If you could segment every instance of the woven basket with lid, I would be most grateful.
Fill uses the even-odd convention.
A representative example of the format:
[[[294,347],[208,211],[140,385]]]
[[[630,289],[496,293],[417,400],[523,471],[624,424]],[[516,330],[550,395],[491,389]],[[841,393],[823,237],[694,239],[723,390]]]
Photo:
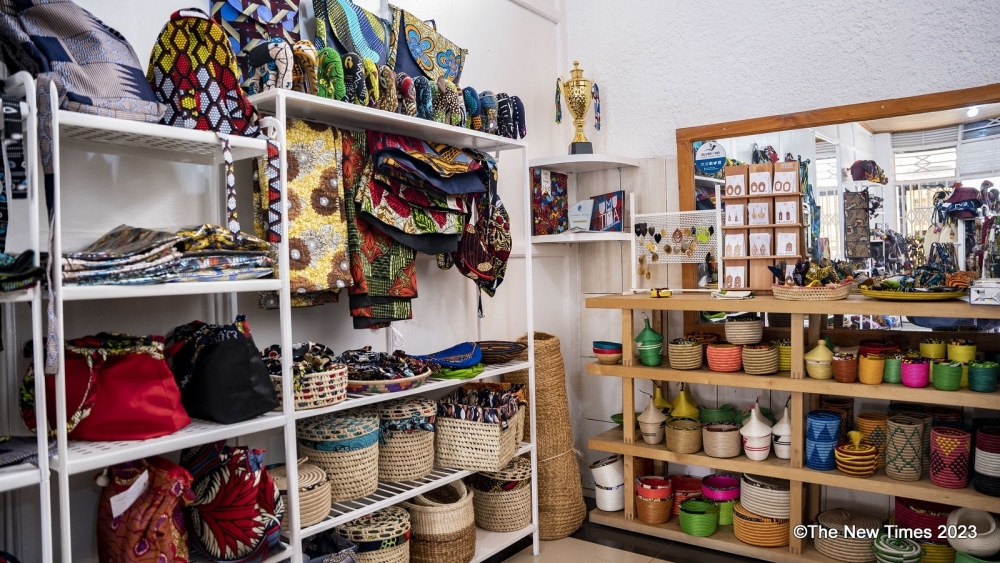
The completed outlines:
[[[515,457],[504,468],[496,472],[480,472],[468,478],[468,484],[473,490],[473,502],[476,525],[485,530],[496,532],[511,532],[523,529],[531,522],[531,461],[523,457]]]
[[[359,518],[335,528],[335,533],[358,545],[357,563],[408,563],[410,559],[410,550],[409,541],[411,526],[408,511],[398,506],[391,506]]]
[[[385,482],[394,482],[418,479],[427,475],[434,469],[434,428],[437,406],[435,401],[419,397],[394,400],[380,405],[379,410],[382,434],[379,450],[379,480]]]
[[[374,408],[364,407],[301,420],[296,425],[300,454],[336,478],[331,479],[331,497],[334,502],[353,500],[373,493],[378,489],[379,425],[379,414]]]
[[[476,532],[473,502],[474,492],[461,481],[455,481],[403,503],[410,515],[412,536],[411,535],[410,553],[411,563],[468,563],[475,555]]]

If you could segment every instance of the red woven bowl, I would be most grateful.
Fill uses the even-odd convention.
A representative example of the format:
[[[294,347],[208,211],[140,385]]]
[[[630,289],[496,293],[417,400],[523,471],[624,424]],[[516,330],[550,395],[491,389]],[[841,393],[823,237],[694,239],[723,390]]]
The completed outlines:
[[[726,475],[710,475],[702,479],[702,492],[704,497],[714,501],[718,501],[723,502],[737,499],[740,495],[740,482],[737,478]]]
[[[734,372],[742,369],[742,346],[725,343],[714,343],[708,345],[706,349],[707,359],[709,367],[712,371],[725,372]]]

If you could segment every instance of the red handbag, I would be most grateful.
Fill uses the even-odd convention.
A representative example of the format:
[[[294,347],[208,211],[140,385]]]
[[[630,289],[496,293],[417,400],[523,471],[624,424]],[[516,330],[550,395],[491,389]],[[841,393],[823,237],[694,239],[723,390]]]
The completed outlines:
[[[67,342],[65,350],[66,400],[67,410],[73,409],[66,421],[70,439],[97,441],[142,440],[170,434],[190,424],[191,420],[182,405],[180,391],[164,358],[164,339],[161,335],[140,337],[114,333],[101,333]],[[34,384],[34,366],[30,366],[23,380],[20,395],[21,418],[31,430],[36,431]],[[55,427],[55,375],[45,377],[49,429]]]

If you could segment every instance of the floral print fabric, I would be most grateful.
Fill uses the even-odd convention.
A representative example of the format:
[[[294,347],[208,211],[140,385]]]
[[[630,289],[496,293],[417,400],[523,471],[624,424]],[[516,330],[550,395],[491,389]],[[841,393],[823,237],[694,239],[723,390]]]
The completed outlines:
[[[337,357],[337,362],[348,365],[349,380],[370,381],[379,381],[408,378],[416,376],[425,372],[429,369],[433,369],[434,365],[406,355],[400,351],[390,354],[382,352],[374,352],[370,345],[360,349],[346,351]]]
[[[410,204],[394,194],[385,185],[373,180],[361,186],[356,196],[356,202],[360,204],[360,209],[384,223],[411,235],[430,234],[459,234],[464,224],[464,215],[432,209]]]
[[[448,418],[494,424],[500,424],[502,428],[506,429],[510,420],[516,415],[520,404],[526,403],[523,384],[474,383],[465,385],[442,399],[438,404],[438,416]]]

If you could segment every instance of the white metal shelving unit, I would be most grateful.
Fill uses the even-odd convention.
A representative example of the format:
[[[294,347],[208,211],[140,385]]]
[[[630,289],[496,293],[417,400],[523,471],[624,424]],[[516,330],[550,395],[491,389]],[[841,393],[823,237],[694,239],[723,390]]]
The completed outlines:
[[[495,153],[520,150],[523,164],[522,193],[530,199],[530,180],[528,173],[527,142],[494,135],[286,90],[270,90],[250,98],[258,110],[272,115],[283,124],[287,118],[301,118],[354,130],[376,130],[409,136],[432,142]],[[537,491],[537,452],[535,448],[535,389],[531,250],[532,234],[530,204],[525,204],[525,300],[528,341],[528,361],[491,366],[474,379],[466,380],[429,379],[420,387],[402,392],[383,394],[350,394],[344,402],[321,409],[294,412],[293,419],[302,419],[407,396],[445,390],[471,381],[489,378],[524,369],[529,370],[529,405],[531,416],[528,442],[522,445],[518,455],[530,454],[532,466],[532,523],[523,530],[503,534],[477,529],[477,549],[474,562],[482,561],[530,535],[533,539],[533,552],[539,554]],[[469,475],[468,471],[437,467],[429,476],[419,480],[401,483],[381,483],[378,491],[366,498],[334,504],[329,517],[315,525],[299,530],[297,521],[292,523],[292,531],[300,537],[311,536],[375,511],[401,502],[420,494]],[[294,425],[288,424],[293,434],[285,439],[294,442]],[[291,504],[290,511],[298,513],[296,501]],[[290,476],[289,489],[296,487]]]
[[[224,164],[220,142],[215,133],[56,110],[52,112],[52,141],[55,207],[52,217],[52,256],[62,255],[63,213],[73,213],[60,205],[62,172],[61,159],[63,150],[78,150],[127,157],[138,157],[218,167]],[[280,412],[271,413],[240,423],[225,425],[199,420],[171,435],[141,441],[89,442],[68,439],[65,423],[56,426],[58,456],[54,460],[58,484],[61,563],[71,563],[73,559],[73,533],[93,534],[93,520],[74,521],[71,515],[70,476],[123,462],[166,453],[201,444],[282,428],[285,460],[296,460],[293,404],[288,401]],[[218,315],[233,319],[237,292],[279,291],[280,344],[285,349],[292,349],[288,260],[280,260],[278,279],[239,281],[178,283],[137,286],[63,286],[61,268],[53,268],[51,289],[56,315],[57,352],[56,395],[56,421],[66,421],[67,415],[64,351],[64,301],[176,296],[204,296]],[[209,201],[206,208],[217,224],[225,224],[224,187],[220,174],[210,174]],[[233,136],[230,140],[234,161],[267,154],[265,140]],[[301,558],[297,511],[290,511],[285,515],[291,522],[293,533],[285,550],[268,558],[265,563]],[[292,396],[291,359],[289,354],[282,362],[284,396]],[[268,120],[281,147],[285,145],[283,124]],[[43,366],[42,346],[35,346],[35,366]],[[298,488],[289,488],[289,505],[297,506]],[[42,292],[32,294],[36,312],[40,316]],[[288,479],[297,482],[296,463],[289,463]],[[56,93],[52,88],[49,107],[58,108]],[[281,229],[287,233],[287,216],[282,212]],[[284,151],[282,149],[281,182],[285,181]],[[278,250],[287,257],[287,237]],[[51,521],[43,523],[43,532],[51,532]],[[288,209],[284,190],[280,207]],[[220,317],[209,322],[228,322]],[[163,327],[149,327],[151,333]],[[40,333],[34,341],[42,342]]]

